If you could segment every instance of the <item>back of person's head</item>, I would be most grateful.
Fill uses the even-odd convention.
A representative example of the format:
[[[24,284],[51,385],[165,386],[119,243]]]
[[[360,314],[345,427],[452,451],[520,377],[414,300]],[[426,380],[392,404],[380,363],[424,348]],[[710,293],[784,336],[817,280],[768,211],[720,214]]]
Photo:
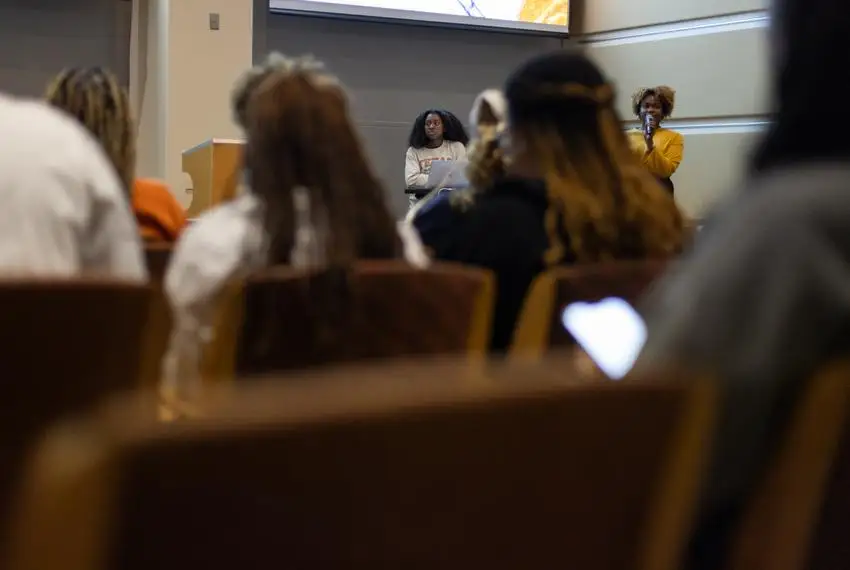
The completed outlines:
[[[470,124],[474,126],[475,133],[470,145],[468,156],[469,164],[467,171],[468,178],[475,189],[483,190],[490,186],[495,180],[504,176],[505,170],[504,155],[499,143],[506,127],[507,117],[507,102],[502,92],[495,89],[488,89],[481,93],[475,100],[470,116]]]
[[[247,109],[250,98],[256,88],[272,73],[278,70],[285,69],[292,61],[277,52],[272,52],[259,64],[244,72],[236,82],[231,95],[231,109],[234,120],[243,130],[247,128]]]
[[[850,64],[850,3],[840,0],[774,0],[771,17],[771,30],[773,51],[775,120],[762,140],[754,156],[752,167],[757,173],[774,167],[818,160],[850,161],[850,140],[844,131],[833,122],[817,119],[817,113],[828,111],[838,114],[843,106],[842,97],[850,91],[850,75],[844,71]]]
[[[551,245],[545,256],[546,264],[556,264],[571,253],[580,261],[597,261],[621,258],[665,256],[680,250],[683,238],[683,224],[681,215],[673,200],[639,163],[630,150],[620,119],[613,107],[614,91],[597,67],[579,50],[567,49],[534,58],[515,71],[507,81],[505,92],[508,101],[510,161],[521,160],[532,164],[546,184],[550,204],[545,222]]]
[[[410,147],[418,149],[427,146],[429,139],[426,133],[426,122],[429,116],[434,116],[439,117],[442,129],[441,136],[442,140],[452,142],[459,142],[464,145],[469,144],[469,136],[463,124],[458,117],[449,111],[442,109],[427,109],[417,116],[411,129],[408,142]]]
[[[100,67],[66,69],[56,76],[47,89],[46,98],[49,103],[73,116],[89,130],[101,144],[127,191],[131,191],[135,174],[136,150],[135,127],[127,92],[112,73]]]
[[[291,60],[267,76],[253,93],[246,108],[248,141],[245,164],[252,173],[252,190],[265,204],[265,228],[269,241],[270,264],[289,264],[296,237],[296,193],[304,191],[309,197],[309,214],[314,227],[327,230],[320,241],[324,245],[323,260],[330,266],[346,266],[358,258],[396,258],[401,249],[395,223],[387,207],[383,187],[373,172],[349,115],[347,98],[338,81],[311,58]]]

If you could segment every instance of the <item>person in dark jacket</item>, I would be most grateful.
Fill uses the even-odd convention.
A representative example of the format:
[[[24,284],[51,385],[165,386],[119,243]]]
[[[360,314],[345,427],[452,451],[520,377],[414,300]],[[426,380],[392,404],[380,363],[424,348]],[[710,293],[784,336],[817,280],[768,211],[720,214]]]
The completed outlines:
[[[834,71],[850,65],[850,4],[840,0],[775,0],[771,22],[777,68],[775,90],[777,109],[775,120],[754,154],[748,178],[732,200],[720,208],[688,257],[664,277],[642,308],[648,325],[647,343],[637,365],[641,369],[677,364],[719,379],[721,387],[721,408],[702,513],[690,551],[689,569],[721,568],[736,521],[775,450],[805,383],[821,367],[850,351],[850,139],[830,122],[811,121],[811,109],[840,110],[844,94],[850,90],[850,75]]]
[[[504,352],[511,342],[513,330],[531,280],[548,267],[565,264],[670,256],[680,250],[684,238],[683,219],[673,200],[633,156],[613,105],[614,91],[597,67],[577,49],[567,49],[534,58],[517,69],[508,80],[504,90],[508,111],[508,131],[496,141],[505,169],[490,180],[470,171],[472,183],[479,179],[473,204],[459,200],[464,212],[447,212],[453,200],[448,197],[419,212],[412,223],[424,233],[423,240],[437,259],[456,261],[491,269],[498,278],[491,349]],[[434,223],[434,217],[451,219],[449,224]]]

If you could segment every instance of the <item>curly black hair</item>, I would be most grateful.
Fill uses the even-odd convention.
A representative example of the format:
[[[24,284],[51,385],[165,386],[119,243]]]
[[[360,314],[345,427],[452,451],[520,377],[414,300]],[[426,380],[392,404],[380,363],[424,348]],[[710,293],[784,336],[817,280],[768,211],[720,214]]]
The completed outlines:
[[[465,128],[460,120],[452,113],[446,110],[436,109],[429,109],[422,112],[415,120],[409,137],[409,146],[417,149],[425,147],[428,141],[425,132],[425,127],[426,117],[430,114],[435,114],[439,115],[443,123],[443,139],[446,141],[459,142],[466,146],[469,142],[470,138]]]
[[[645,98],[649,96],[654,96],[658,98],[664,118],[669,117],[673,112],[675,104],[675,90],[671,87],[662,85],[655,87],[643,87],[634,92],[632,96],[632,109],[635,116],[640,117],[640,112],[641,106]]]

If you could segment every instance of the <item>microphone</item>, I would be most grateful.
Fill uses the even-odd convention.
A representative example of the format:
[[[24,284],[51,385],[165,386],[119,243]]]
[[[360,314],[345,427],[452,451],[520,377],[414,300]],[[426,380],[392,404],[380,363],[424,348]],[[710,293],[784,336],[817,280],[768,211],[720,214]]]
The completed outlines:
[[[652,128],[653,126],[651,122],[652,121],[652,117],[648,114],[644,116],[643,126],[645,135],[651,135],[652,133]]]
[[[652,121],[652,115],[643,115],[643,130],[644,134],[651,135],[653,126]]]

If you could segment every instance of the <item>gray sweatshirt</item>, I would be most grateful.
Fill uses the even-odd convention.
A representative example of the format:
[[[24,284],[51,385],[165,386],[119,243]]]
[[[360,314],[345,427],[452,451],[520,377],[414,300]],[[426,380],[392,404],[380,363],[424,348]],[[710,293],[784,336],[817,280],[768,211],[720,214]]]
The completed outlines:
[[[692,568],[710,567],[709,555],[722,552],[727,530],[737,516],[743,500],[760,475],[778,440],[803,383],[823,364],[850,347],[850,166],[821,164],[788,171],[777,171],[752,181],[715,219],[713,224],[701,233],[696,248],[653,289],[642,308],[650,333],[637,367],[679,363],[710,374],[722,382],[721,410],[702,518],[692,552]]]

